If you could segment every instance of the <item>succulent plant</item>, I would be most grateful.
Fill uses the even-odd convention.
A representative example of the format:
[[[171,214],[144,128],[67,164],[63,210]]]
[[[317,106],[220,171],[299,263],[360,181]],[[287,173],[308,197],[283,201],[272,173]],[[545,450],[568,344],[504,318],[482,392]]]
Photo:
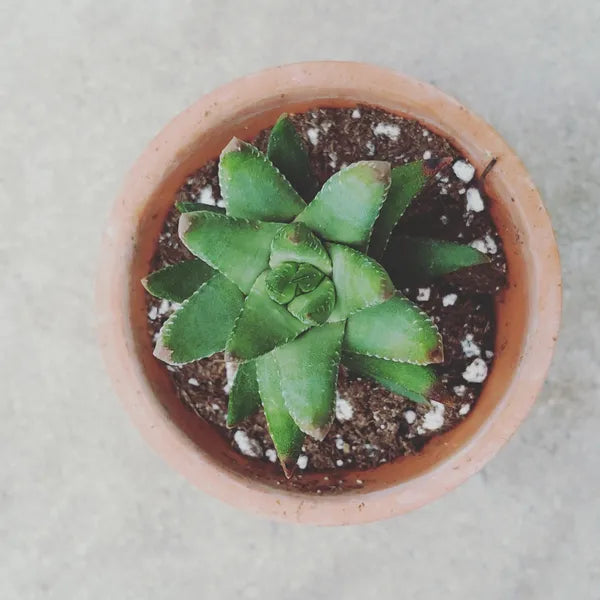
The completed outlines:
[[[189,202],[180,204],[179,237],[196,258],[152,272],[143,282],[150,294],[183,304],[164,323],[153,354],[168,364],[182,364],[208,357],[220,350],[237,369],[229,397],[227,425],[232,428],[263,406],[269,431],[286,476],[291,476],[306,434],[323,440],[333,420],[339,364],[359,375],[369,377],[394,392],[422,404],[445,393],[432,365],[443,360],[443,343],[435,324],[421,309],[398,292],[381,260],[396,274],[411,273],[433,277],[487,261],[487,256],[470,247],[436,240],[403,237],[394,240],[394,253],[385,253],[392,231],[412,200],[438,171],[451,162],[449,158],[422,160],[393,168],[385,161],[360,161],[340,169],[317,192],[305,145],[287,115],[282,115],[271,131],[266,155],[251,145],[234,137],[220,154],[219,183],[226,210]]]

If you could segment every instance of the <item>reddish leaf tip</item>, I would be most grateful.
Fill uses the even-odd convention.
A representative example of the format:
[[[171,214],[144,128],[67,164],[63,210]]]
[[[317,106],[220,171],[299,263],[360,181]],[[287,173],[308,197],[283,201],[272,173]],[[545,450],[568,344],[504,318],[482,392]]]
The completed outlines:
[[[444,353],[441,343],[433,349],[428,355],[429,363],[442,363],[444,360]]]
[[[297,465],[296,461],[292,460],[289,458],[280,457],[280,463],[284,473],[286,479],[291,479],[296,469]]]
[[[423,162],[423,171],[427,177],[431,177],[444,168],[450,165],[453,161],[452,157],[448,156],[446,157],[425,159]]]
[[[156,344],[154,349],[153,354],[156,358],[168,364],[176,364],[172,362],[172,350],[168,348],[164,345],[163,341],[160,337]]]
[[[234,136],[223,149],[221,153],[221,156],[231,152],[236,152],[241,150],[243,142],[238,138]]]

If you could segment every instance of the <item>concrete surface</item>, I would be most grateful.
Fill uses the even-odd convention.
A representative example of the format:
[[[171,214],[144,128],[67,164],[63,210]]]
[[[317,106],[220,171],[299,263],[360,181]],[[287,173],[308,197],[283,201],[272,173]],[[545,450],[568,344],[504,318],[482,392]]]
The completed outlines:
[[[0,597],[4,599],[192,599],[310,598],[531,599],[600,599],[600,330],[598,322],[600,239],[600,91],[599,54],[600,4],[594,0],[448,1],[232,1],[2,0],[0,7],[0,241],[2,341],[0,427]],[[366,60],[401,70],[441,86],[493,123],[522,156],[544,196],[560,240],[565,280],[564,324],[557,354],[545,391],[521,430],[485,470],[445,498],[401,519],[360,527],[324,529],[278,525],[239,513],[194,490],[148,449],[125,416],[103,370],[93,331],[93,284],[102,226],[125,172],[146,143],[166,121],[208,90],[233,78],[270,65],[302,59]]]

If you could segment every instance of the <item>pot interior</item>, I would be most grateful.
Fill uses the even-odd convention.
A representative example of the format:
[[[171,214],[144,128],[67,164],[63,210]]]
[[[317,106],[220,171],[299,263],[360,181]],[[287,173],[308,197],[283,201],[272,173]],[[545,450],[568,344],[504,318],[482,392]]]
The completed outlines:
[[[428,128],[445,137],[481,171],[491,158],[486,149],[476,145],[475,140],[462,140],[460,131],[454,131],[451,124],[444,124],[433,113],[421,114],[419,106],[396,104],[392,106],[378,90],[357,97],[351,88],[346,92],[337,90],[317,95],[310,87],[296,90],[293,98],[285,94],[273,94],[250,106],[237,102],[238,109],[217,125],[201,129],[190,144],[179,151],[163,174],[151,197],[144,201],[135,236],[135,249],[129,258],[131,279],[128,311],[136,353],[144,375],[169,419],[197,448],[197,453],[240,481],[282,490],[292,485],[285,480],[278,466],[246,458],[233,451],[214,428],[191,412],[178,398],[164,365],[152,356],[152,344],[146,328],[146,308],[143,287],[138,283],[147,273],[164,220],[174,200],[175,193],[188,176],[209,160],[216,157],[233,135],[249,140],[262,129],[272,125],[282,112],[300,112],[317,107],[349,107],[359,103],[371,105],[408,118],[415,118]],[[432,439],[419,455],[403,457],[368,471],[335,470],[335,478],[346,482],[347,493],[364,493],[395,486],[431,471],[465,447],[474,436],[483,431],[492,414],[507,400],[506,393],[522,355],[531,309],[531,265],[527,262],[528,230],[519,206],[519,198],[514,198],[502,174],[502,156],[486,180],[486,192],[491,199],[491,212],[504,245],[508,269],[508,284],[496,301],[497,335],[495,345],[495,362],[481,395],[468,417],[453,429]],[[295,492],[309,491],[323,482],[324,473],[302,473],[302,489],[294,485]]]

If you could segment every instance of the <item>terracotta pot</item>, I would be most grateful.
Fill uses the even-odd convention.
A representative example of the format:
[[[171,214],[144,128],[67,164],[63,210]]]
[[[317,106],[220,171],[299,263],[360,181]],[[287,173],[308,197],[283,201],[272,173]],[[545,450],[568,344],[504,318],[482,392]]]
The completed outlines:
[[[543,383],[557,335],[561,306],[561,280],[559,259],[551,225],[539,195],[520,160],[492,128],[456,101],[431,86],[385,69],[358,63],[318,62],[283,66],[240,79],[208,94],[169,123],[135,163],[115,204],[106,233],[98,287],[100,340],[109,371],[122,401],[145,438],[171,465],[201,489],[237,507],[277,519],[314,524],[350,524],[384,519],[421,506],[449,491],[485,465],[514,432],[531,407]],[[401,459],[366,472],[341,472],[340,478],[352,485],[358,477],[364,485],[337,495],[300,492],[287,487],[277,467],[246,459],[233,451],[211,426],[192,415],[177,397],[163,364],[154,359],[147,330],[144,291],[139,280],[147,273],[164,218],[173,203],[174,194],[188,175],[216,156],[233,135],[249,138],[275,121],[280,112],[296,112],[319,106],[344,107],[358,103],[370,104],[416,120],[447,139],[469,158],[480,174],[492,156],[499,160],[485,180],[493,217],[503,241],[508,263],[509,284],[497,301],[496,363],[470,416],[451,431],[431,440],[420,455]],[[323,475],[303,475],[306,485],[317,485]]]

